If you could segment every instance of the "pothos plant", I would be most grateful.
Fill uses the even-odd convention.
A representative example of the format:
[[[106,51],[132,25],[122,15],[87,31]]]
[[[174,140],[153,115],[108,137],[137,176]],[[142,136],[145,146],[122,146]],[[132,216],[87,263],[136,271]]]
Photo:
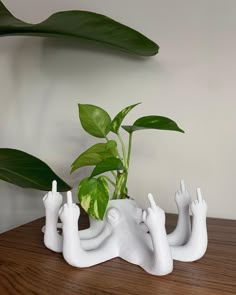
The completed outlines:
[[[133,132],[142,129],[161,129],[178,131],[182,132],[174,121],[160,116],[151,116],[143,117],[135,121],[133,125],[122,127],[129,134],[128,149],[120,135],[121,125],[123,120],[130,110],[138,104],[135,104],[124,109],[112,120],[106,111],[96,106],[88,105],[79,105],[79,113],[82,126],[89,134],[99,138],[103,138],[105,142],[99,142],[80,155],[72,165],[72,172],[84,166],[93,164],[94,168],[91,175],[80,182],[79,189],[79,198],[84,209],[93,217],[99,219],[103,218],[110,196],[114,199],[119,198],[123,199],[128,197],[127,184]],[[158,54],[159,46],[154,42],[141,33],[106,16],[92,12],[73,10],[54,13],[45,20],[36,24],[28,23],[17,18],[4,5],[0,0],[0,37],[9,36],[21,36],[60,37],[76,39],[81,43],[92,43],[97,45],[104,46],[138,56],[152,56]],[[0,148],[0,179],[25,188],[31,188],[45,191],[50,190],[52,180],[56,179],[58,186],[58,191],[67,191],[72,188],[64,181],[45,163],[32,155],[16,149]],[[114,187],[112,194],[110,194],[108,182]],[[118,140],[110,139],[111,132],[116,136]]]
[[[0,37],[11,36],[30,36],[60,38],[79,40],[78,44],[92,44],[98,46],[111,48],[115,51],[123,51],[132,55],[149,57],[157,54],[159,50],[159,45],[141,33],[104,15],[93,12],[76,10],[56,12],[40,23],[34,24],[26,22],[18,18],[10,12],[1,0],[0,1]],[[49,166],[41,160],[23,151],[4,147],[0,149],[0,179],[6,181],[24,188],[31,188],[46,191],[50,190],[52,180],[56,180],[58,185],[57,187],[59,192],[71,190],[71,186],[57,176]],[[111,142],[110,145],[115,144]]]
[[[71,172],[86,166],[94,166],[90,176],[86,177],[80,181],[78,188],[78,198],[81,205],[89,215],[96,219],[103,219],[109,199],[122,199],[129,198],[128,193],[127,184],[132,146],[132,138],[135,131],[146,129],[170,130],[174,131],[183,132],[174,121],[168,118],[154,115],[142,117],[138,119],[131,125],[121,125],[127,114],[140,103],[129,106],[120,111],[112,120],[109,114],[103,109],[97,106],[88,104],[79,104],[79,116],[82,127],[88,133],[93,136],[103,140],[103,142],[96,143],[81,154],[73,163],[71,168]],[[126,144],[121,133],[122,129],[128,133],[128,144]],[[113,134],[115,139],[109,136]],[[114,188],[110,193],[110,187]]]

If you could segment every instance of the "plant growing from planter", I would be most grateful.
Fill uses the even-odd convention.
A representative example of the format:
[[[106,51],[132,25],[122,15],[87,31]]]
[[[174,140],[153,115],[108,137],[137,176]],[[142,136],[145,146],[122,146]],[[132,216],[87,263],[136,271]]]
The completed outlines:
[[[104,140],[92,146],[80,155],[72,164],[71,172],[85,166],[95,166],[90,176],[82,179],[78,187],[78,196],[80,204],[89,215],[97,219],[103,219],[109,199],[124,199],[129,198],[128,194],[127,183],[129,172],[129,167],[132,150],[132,141],[133,133],[139,130],[147,129],[168,130],[180,132],[184,132],[174,121],[166,117],[153,115],[139,118],[131,125],[121,125],[126,116],[137,104],[131,105],[121,110],[112,121],[109,114],[103,109],[95,105],[83,104],[79,104],[79,116],[82,127],[88,133],[93,136]],[[121,129],[125,130],[128,134],[128,144],[126,145],[121,134]],[[115,135],[116,140],[109,138],[110,134]],[[113,193],[110,192],[108,182],[113,188]]]
[[[72,164],[71,172],[86,166],[94,166],[91,175],[81,180],[78,187],[78,197],[81,205],[90,217],[90,228],[79,231],[78,224],[80,213],[79,205],[73,203],[71,191],[67,192],[67,201],[63,205],[63,198],[57,191],[55,180],[52,185],[52,190],[45,195],[43,199],[46,215],[44,231],[44,243],[47,248],[56,252],[62,252],[65,260],[74,267],[88,267],[119,257],[129,262],[141,266],[146,272],[156,275],[165,275],[173,271],[173,260],[189,262],[200,259],[206,251],[208,242],[207,235],[206,218],[207,206],[202,197],[200,189],[197,189],[197,199],[192,201],[183,181],[181,181],[180,189],[176,194],[175,199],[179,213],[177,225],[173,232],[167,235],[165,227],[165,213],[156,203],[152,195],[148,195],[150,207],[145,210],[138,207],[134,199],[128,198],[127,181],[128,176],[133,133],[138,130],[147,129],[169,130],[183,132],[173,120],[165,117],[153,115],[139,118],[131,125],[121,125],[126,116],[137,104],[129,106],[118,113],[113,120],[105,110],[95,105],[79,104],[79,116],[82,127],[86,132],[104,141],[95,144],[80,155]],[[128,133],[129,138],[127,149],[120,132],[122,128]],[[192,231],[191,229],[189,211],[190,207],[193,215]],[[110,133],[114,134],[118,141],[110,138]],[[113,194],[110,193],[108,182],[113,188]],[[58,228],[62,228],[63,235],[58,234]],[[58,225],[58,216],[62,223]]]

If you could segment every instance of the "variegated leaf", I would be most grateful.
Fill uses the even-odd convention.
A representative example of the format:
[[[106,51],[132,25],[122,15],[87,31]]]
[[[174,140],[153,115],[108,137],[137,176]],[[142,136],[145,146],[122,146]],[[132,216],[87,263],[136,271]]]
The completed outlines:
[[[96,219],[98,219],[102,220],[106,211],[107,206],[109,199],[109,187],[105,178],[101,176],[102,177],[94,178],[84,178],[80,183],[78,189],[78,198],[81,205],[84,210],[91,216]]]

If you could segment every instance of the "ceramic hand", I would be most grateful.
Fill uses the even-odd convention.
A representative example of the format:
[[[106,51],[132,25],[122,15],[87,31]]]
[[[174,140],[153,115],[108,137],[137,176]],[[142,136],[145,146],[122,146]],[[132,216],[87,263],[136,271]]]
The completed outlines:
[[[80,209],[76,204],[72,202],[72,196],[71,192],[67,192],[67,203],[64,204],[59,211],[59,216],[64,226],[65,223],[70,223],[72,224],[77,223],[78,220],[80,215]]]
[[[206,202],[202,197],[201,191],[198,187],[197,192],[197,199],[192,202],[191,206],[191,210],[194,216],[196,216],[200,217],[200,216],[204,218],[206,217],[207,210],[207,206]]]
[[[181,179],[180,186],[180,190],[177,191],[175,195],[175,200],[177,205],[179,209],[188,209],[191,202],[191,198],[189,193],[188,192],[185,187],[184,181],[182,180]]]
[[[58,211],[62,203],[63,198],[61,194],[58,192],[57,191],[57,182],[54,180],[52,183],[52,191],[49,192],[44,196],[43,201],[45,208],[51,210],[56,210]]]
[[[158,227],[162,227],[162,224],[164,227],[165,221],[165,212],[159,207],[156,204],[152,194],[148,194],[149,204],[150,202],[150,207],[145,210],[142,217],[144,222],[150,231],[156,231]],[[158,224],[159,226],[157,226]]]
[[[185,185],[183,180],[181,180],[180,185],[180,190],[177,191],[175,196],[175,200],[178,208],[178,218],[176,227],[172,232],[168,234],[168,240],[170,245],[174,246],[178,246],[186,244],[186,243],[189,239],[191,233],[191,229],[189,212],[189,208],[191,201],[190,195],[187,190],[186,191]]]

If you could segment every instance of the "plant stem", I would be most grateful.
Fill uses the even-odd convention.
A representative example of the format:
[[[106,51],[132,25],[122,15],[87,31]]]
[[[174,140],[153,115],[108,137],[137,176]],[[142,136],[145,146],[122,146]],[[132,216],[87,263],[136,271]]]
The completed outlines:
[[[114,171],[109,171],[112,173],[116,180],[116,183],[114,183],[115,190],[114,191],[112,200],[113,199],[117,199],[119,194],[120,198],[126,198],[127,196],[127,189],[126,187],[128,175],[128,171],[130,158],[131,150],[132,137],[132,133],[130,133],[129,137],[128,156],[128,158],[126,152],[126,148],[123,140],[119,133],[117,133],[118,138],[120,142],[122,150],[124,170],[122,174],[118,174],[120,173],[117,171],[117,175],[115,175]],[[122,159],[118,150],[118,156],[122,162]],[[108,137],[105,137],[106,140],[109,141]]]
[[[128,150],[127,165],[129,167],[131,153],[132,143],[132,137],[133,133],[130,133],[129,136],[129,141]]]
[[[115,188],[116,183],[115,185],[115,181],[114,183],[108,176],[103,175],[104,179],[105,177],[109,183],[110,182]]]
[[[128,191],[127,190],[127,184],[129,169],[130,158],[131,154],[132,142],[132,133],[130,133],[129,136],[128,151],[127,162],[127,166],[126,170],[125,177],[123,185],[123,190],[122,188],[121,194],[122,198],[126,198],[127,196]]]
[[[117,171],[116,181],[115,185],[115,189],[114,190],[112,199],[117,199],[119,191],[119,184],[118,186],[119,180],[119,172]]]
[[[115,187],[115,189],[113,194],[113,198],[111,199],[125,198],[123,197],[124,195],[126,190],[125,190],[124,186],[125,182],[124,184],[126,173],[126,172],[119,173],[118,171]]]
[[[126,151],[124,142],[122,138],[118,132],[117,135],[121,144],[123,157],[124,159],[124,167],[127,169],[128,168],[126,155]]]
[[[110,171],[115,179],[116,182],[111,181],[110,179],[108,180],[107,178],[108,182],[110,180],[110,181],[114,187],[115,189],[113,195],[113,199],[117,199],[118,193],[118,189],[117,185],[118,179],[118,172],[117,170],[117,175],[114,171]],[[122,158],[119,153],[118,148],[117,150],[118,156],[121,161],[122,161]],[[109,141],[109,139],[106,135],[105,138],[108,143]]]

